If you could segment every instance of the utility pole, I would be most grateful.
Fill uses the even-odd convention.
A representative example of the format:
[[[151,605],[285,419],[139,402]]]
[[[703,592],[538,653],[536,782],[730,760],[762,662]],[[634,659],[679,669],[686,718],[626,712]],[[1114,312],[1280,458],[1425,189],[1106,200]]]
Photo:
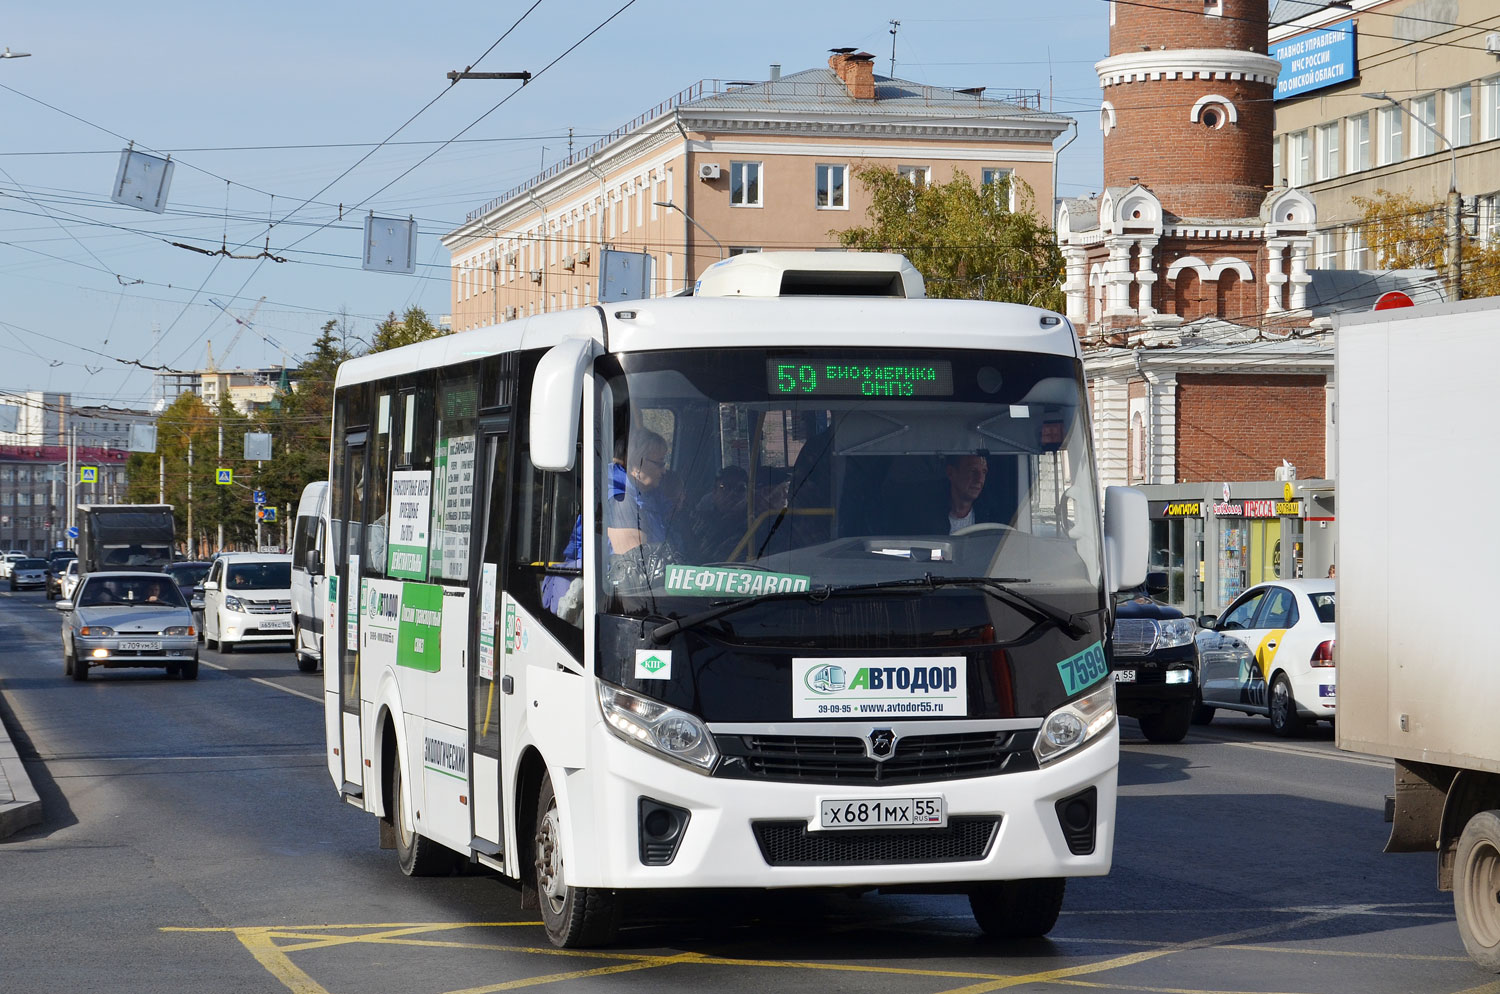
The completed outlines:
[[[223,460],[223,424],[222,397],[220,403],[218,430],[218,461],[215,466],[222,466]],[[222,552],[224,548],[224,533],[222,501],[220,501],[220,509],[217,533],[217,549]]]
[[[890,74],[893,79],[895,75],[896,57],[896,38],[901,21],[893,19],[888,22],[891,26],[889,33],[892,38],[892,47],[890,61]]]

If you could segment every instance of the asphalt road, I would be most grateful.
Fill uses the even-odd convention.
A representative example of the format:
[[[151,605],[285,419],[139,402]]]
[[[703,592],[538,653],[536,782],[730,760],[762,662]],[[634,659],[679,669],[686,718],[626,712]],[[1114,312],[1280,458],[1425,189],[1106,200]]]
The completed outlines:
[[[1389,765],[1337,752],[1326,727],[1290,743],[1272,739],[1264,719],[1222,717],[1178,746],[1150,746],[1126,720],[1115,866],[1110,877],[1072,882],[1060,922],[1049,940],[1003,944],[981,936],[962,897],[719,894],[659,895],[633,901],[618,948],[584,952],[554,950],[512,886],[485,871],[427,881],[401,877],[393,853],[378,849],[375,820],[340,801],[322,763],[321,675],[298,674],[289,652],[261,649],[225,656],[205,651],[199,681],[170,680],[156,670],[96,672],[82,685],[63,677],[57,614],[39,593],[0,594],[0,709],[46,807],[45,824],[0,843],[0,990],[20,992],[394,994],[542,989],[550,992],[649,991],[929,992],[1064,991],[1500,994],[1500,979],[1478,972],[1463,955],[1448,895],[1436,892],[1434,856],[1383,856],[1382,796],[1392,788]]]

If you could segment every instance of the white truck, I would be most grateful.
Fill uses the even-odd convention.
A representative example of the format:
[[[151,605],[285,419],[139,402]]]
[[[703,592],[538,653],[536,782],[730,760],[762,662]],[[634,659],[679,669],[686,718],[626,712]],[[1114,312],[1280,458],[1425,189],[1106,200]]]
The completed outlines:
[[[1491,299],[1343,316],[1336,323],[1339,638],[1336,653],[1339,678],[1338,746],[1346,750],[1394,759],[1395,789],[1386,809],[1393,828],[1386,852],[1436,852],[1439,890],[1453,890],[1456,918],[1466,950],[1481,968],[1500,973],[1500,663],[1485,623],[1497,609],[1500,533],[1469,514],[1438,524],[1411,513],[1429,484],[1446,476],[1477,500],[1500,491],[1494,408],[1500,361],[1500,300]]]

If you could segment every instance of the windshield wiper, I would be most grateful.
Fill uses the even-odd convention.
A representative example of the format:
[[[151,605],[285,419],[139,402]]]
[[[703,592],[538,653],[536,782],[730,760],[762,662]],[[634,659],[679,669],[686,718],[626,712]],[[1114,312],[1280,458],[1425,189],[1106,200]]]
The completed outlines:
[[[1013,589],[1012,584],[1029,582],[1027,578],[1013,577],[963,576],[955,577],[928,574],[922,577],[851,584],[817,586],[805,591],[771,593],[752,598],[720,604],[689,616],[657,626],[648,636],[656,645],[682,630],[695,627],[753,605],[772,601],[802,598],[817,603],[836,595],[889,590],[937,589],[944,586],[980,588],[1013,606],[1021,606],[1039,620],[1055,625],[1072,639],[1078,639],[1090,631],[1077,615],[1065,612],[1041,600]]]

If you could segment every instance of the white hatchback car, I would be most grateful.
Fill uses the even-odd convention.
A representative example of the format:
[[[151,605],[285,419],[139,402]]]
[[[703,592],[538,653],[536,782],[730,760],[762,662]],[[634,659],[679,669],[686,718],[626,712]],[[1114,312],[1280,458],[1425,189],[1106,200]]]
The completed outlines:
[[[290,642],[293,636],[291,613],[291,556],[283,554],[229,553],[217,558],[202,584],[204,641],[207,647],[227,653],[244,644],[267,642]]]
[[[1206,725],[1218,708],[1268,716],[1275,734],[1287,736],[1298,734],[1306,721],[1334,720],[1337,700],[1334,652],[1336,639],[1334,579],[1273,580],[1247,589],[1217,619],[1205,616],[1197,639],[1201,662],[1201,704],[1194,716],[1195,723]]]

